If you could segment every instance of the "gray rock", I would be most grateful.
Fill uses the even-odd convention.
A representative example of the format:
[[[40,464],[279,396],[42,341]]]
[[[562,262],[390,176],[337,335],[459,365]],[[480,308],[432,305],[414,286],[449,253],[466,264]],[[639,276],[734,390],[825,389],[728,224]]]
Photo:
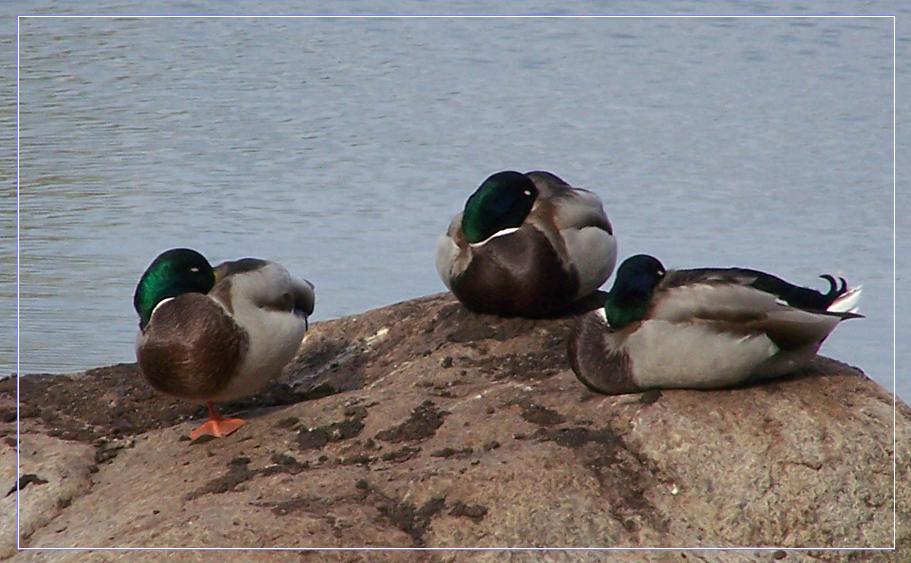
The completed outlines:
[[[60,524],[54,521],[72,503],[73,499],[88,492],[91,487],[91,471],[95,463],[94,459],[95,449],[87,444],[69,442],[40,434],[25,433],[21,441],[21,475],[34,477],[19,480],[20,496],[21,535],[25,543],[38,530],[46,529],[57,530],[65,528],[65,524]],[[6,516],[0,520],[0,560],[16,554],[16,452],[14,448],[4,444],[0,448],[0,483],[3,487],[0,500],[0,512]]]
[[[284,376],[260,396],[226,406],[225,412],[247,417],[250,423],[228,438],[195,444],[179,439],[199,422],[183,419],[204,410],[147,392],[133,365],[113,366],[66,378],[23,377],[26,432],[58,464],[28,466],[49,483],[29,485],[22,494],[70,499],[65,507],[50,501],[30,505],[25,515],[30,535],[22,540],[27,546],[391,546],[408,547],[499,546],[843,546],[892,546],[892,396],[856,369],[820,356],[803,372],[760,385],[725,391],[670,391],[609,397],[591,394],[573,376],[565,361],[565,337],[571,320],[508,320],[470,314],[449,296],[438,295],[406,302],[351,317],[314,324]],[[848,552],[454,552],[320,552],[303,556],[305,560],[533,561],[546,560],[685,561],[757,561],[854,560]],[[898,440],[898,551],[860,554],[863,561],[891,561],[911,557],[910,459],[911,409],[899,401],[896,413]],[[98,561],[140,560],[151,553],[95,552]],[[34,560],[82,560],[78,552],[30,553]],[[181,562],[224,558],[224,553],[183,552]],[[301,561],[300,552],[271,552],[270,560]],[[326,440],[301,442],[301,433],[326,432]],[[68,490],[56,489],[66,469]],[[4,471],[9,467],[9,447],[3,453]],[[450,449],[460,455],[432,455]]]

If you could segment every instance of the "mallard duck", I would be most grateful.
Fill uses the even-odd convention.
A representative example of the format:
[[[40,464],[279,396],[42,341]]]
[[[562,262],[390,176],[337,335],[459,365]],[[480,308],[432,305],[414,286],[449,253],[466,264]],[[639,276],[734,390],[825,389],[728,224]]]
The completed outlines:
[[[842,320],[861,317],[855,310],[861,291],[860,286],[849,290],[843,277],[840,286],[830,274],[821,276],[831,284],[827,293],[793,285],[771,274],[743,268],[668,270],[653,256],[637,255],[622,262],[603,308],[582,315],[572,330],[568,347],[569,362],[577,377],[587,386],[602,393],[619,394],[654,388],[718,388],[792,372],[810,361],[826,338]]]
[[[612,228],[599,197],[591,191],[572,187],[554,174],[541,171],[528,172],[502,171],[489,176],[467,200],[464,210],[453,218],[446,234],[439,240],[436,250],[436,267],[443,282],[467,308],[473,311],[508,316],[538,317],[559,314],[579,299],[590,295],[607,280],[615,266],[617,247]]]
[[[208,404],[209,420],[189,434],[192,440],[204,435],[226,436],[244,424],[242,419],[221,417],[214,403],[232,400],[253,394],[278,375],[296,353],[308,325],[307,316],[313,313],[315,298],[313,284],[293,277],[284,267],[274,262],[251,258],[223,263],[214,268],[199,252],[180,248],[166,251],[157,257],[142,275],[134,295],[134,306],[140,318],[136,354],[141,372],[154,389],[179,398]]]

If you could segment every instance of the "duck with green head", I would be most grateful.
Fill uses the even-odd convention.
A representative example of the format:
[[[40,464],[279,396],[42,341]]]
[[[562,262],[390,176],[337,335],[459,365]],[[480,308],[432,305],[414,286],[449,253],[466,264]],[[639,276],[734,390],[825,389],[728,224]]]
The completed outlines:
[[[524,173],[504,171],[489,176],[468,199],[462,212],[456,215],[436,247],[436,267],[443,282],[467,308],[476,312],[510,316],[538,317],[564,314],[574,303],[596,291],[609,277],[615,264],[617,247],[612,228],[599,197],[591,191],[573,187],[552,173],[540,171]]]
[[[791,284],[771,274],[743,268],[668,270],[654,257],[639,254],[622,262],[603,308],[581,316],[572,331],[568,347],[569,362],[579,380],[594,390],[609,394],[631,393],[652,388],[721,388],[759,379],[775,377],[790,373],[805,365],[812,359],[823,342],[841,321],[862,316],[855,312],[861,290],[860,286],[850,289],[842,278],[840,286],[830,274],[821,276],[829,282],[831,288],[825,293]]]
[[[209,420],[191,433],[192,440],[204,435],[226,436],[245,423],[241,418],[222,418],[214,404],[254,394],[279,374],[296,353],[308,325],[307,317],[313,312],[315,299],[312,283],[294,277],[279,263],[250,258],[222,263],[215,268],[199,253],[190,249],[179,248],[166,251],[156,258],[141,277],[134,295],[134,306],[140,318],[136,352],[140,370],[152,387],[174,397],[208,404]]]

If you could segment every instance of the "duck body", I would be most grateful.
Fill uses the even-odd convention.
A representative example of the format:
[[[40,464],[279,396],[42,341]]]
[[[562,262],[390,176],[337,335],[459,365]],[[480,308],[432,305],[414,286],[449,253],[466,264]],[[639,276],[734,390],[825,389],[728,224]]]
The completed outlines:
[[[598,196],[590,191],[573,187],[549,172],[500,172],[489,177],[469,200],[464,211],[454,217],[445,235],[439,240],[436,250],[436,266],[442,281],[466,307],[473,311],[508,316],[540,317],[561,314],[578,300],[592,293],[605,282],[612,272],[616,259],[617,247],[612,228]],[[507,193],[505,205],[495,190],[514,192],[513,206]]]
[[[292,277],[279,263],[251,258],[223,263],[213,269],[201,255],[185,248],[163,253],[143,276],[134,299],[141,320],[136,342],[136,354],[140,369],[152,387],[164,393],[186,400],[210,404],[210,416],[214,408],[213,403],[238,399],[255,393],[280,374],[282,369],[295,355],[308,325],[307,317],[312,314],[315,298],[312,283]],[[170,261],[169,252],[182,257],[172,269],[180,270],[183,264],[190,264],[185,276],[199,276],[199,283],[179,282],[158,282],[155,273],[157,260]],[[147,288],[166,288],[153,298]],[[166,272],[158,277],[165,280],[175,277]]]
[[[706,389],[727,387],[759,379],[782,376],[803,367],[815,356],[822,343],[842,320],[859,317],[854,311],[860,295],[860,288],[848,289],[844,281],[839,288],[831,276],[825,276],[832,286],[827,294],[793,285],[767,273],[741,268],[666,271],[654,257],[632,257],[632,269],[622,265],[605,307],[585,314],[577,322],[570,337],[568,348],[569,361],[579,380],[596,391],[611,394],[629,393],[654,388],[683,388]]]

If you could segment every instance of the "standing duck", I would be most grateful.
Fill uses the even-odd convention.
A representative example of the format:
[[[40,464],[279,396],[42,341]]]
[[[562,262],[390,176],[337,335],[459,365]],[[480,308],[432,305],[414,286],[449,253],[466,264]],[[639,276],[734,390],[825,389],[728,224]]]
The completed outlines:
[[[233,400],[253,394],[281,373],[282,368],[295,356],[308,325],[307,317],[313,312],[315,297],[311,282],[292,277],[284,267],[274,262],[250,258],[223,263],[214,268],[199,252],[181,248],[166,251],[157,257],[142,275],[134,295],[134,306],[140,319],[136,350],[140,370],[154,389],[179,398],[208,404],[209,419],[189,435],[194,440],[204,435],[227,436],[245,423],[242,419],[221,417],[214,403]]]
[[[843,278],[838,285],[831,275],[822,275],[831,285],[827,293],[793,285],[768,273],[742,268],[714,269],[666,270],[656,258],[638,254],[622,262],[604,308],[581,315],[571,334],[568,347],[569,362],[577,377],[593,390],[609,394],[630,393],[652,388],[720,388],[758,379],[775,377],[795,371],[813,358],[822,343],[841,321],[862,316],[855,312],[861,288],[848,289]]]
[[[598,196],[591,191],[572,187],[552,173],[539,171],[524,173],[504,171],[489,176],[468,199],[463,212],[454,217],[446,234],[439,240],[436,250],[436,267],[443,282],[468,309],[476,312],[510,316],[537,317],[557,315],[566,312],[572,304],[596,291],[610,276],[616,261],[617,247],[612,228]]]

